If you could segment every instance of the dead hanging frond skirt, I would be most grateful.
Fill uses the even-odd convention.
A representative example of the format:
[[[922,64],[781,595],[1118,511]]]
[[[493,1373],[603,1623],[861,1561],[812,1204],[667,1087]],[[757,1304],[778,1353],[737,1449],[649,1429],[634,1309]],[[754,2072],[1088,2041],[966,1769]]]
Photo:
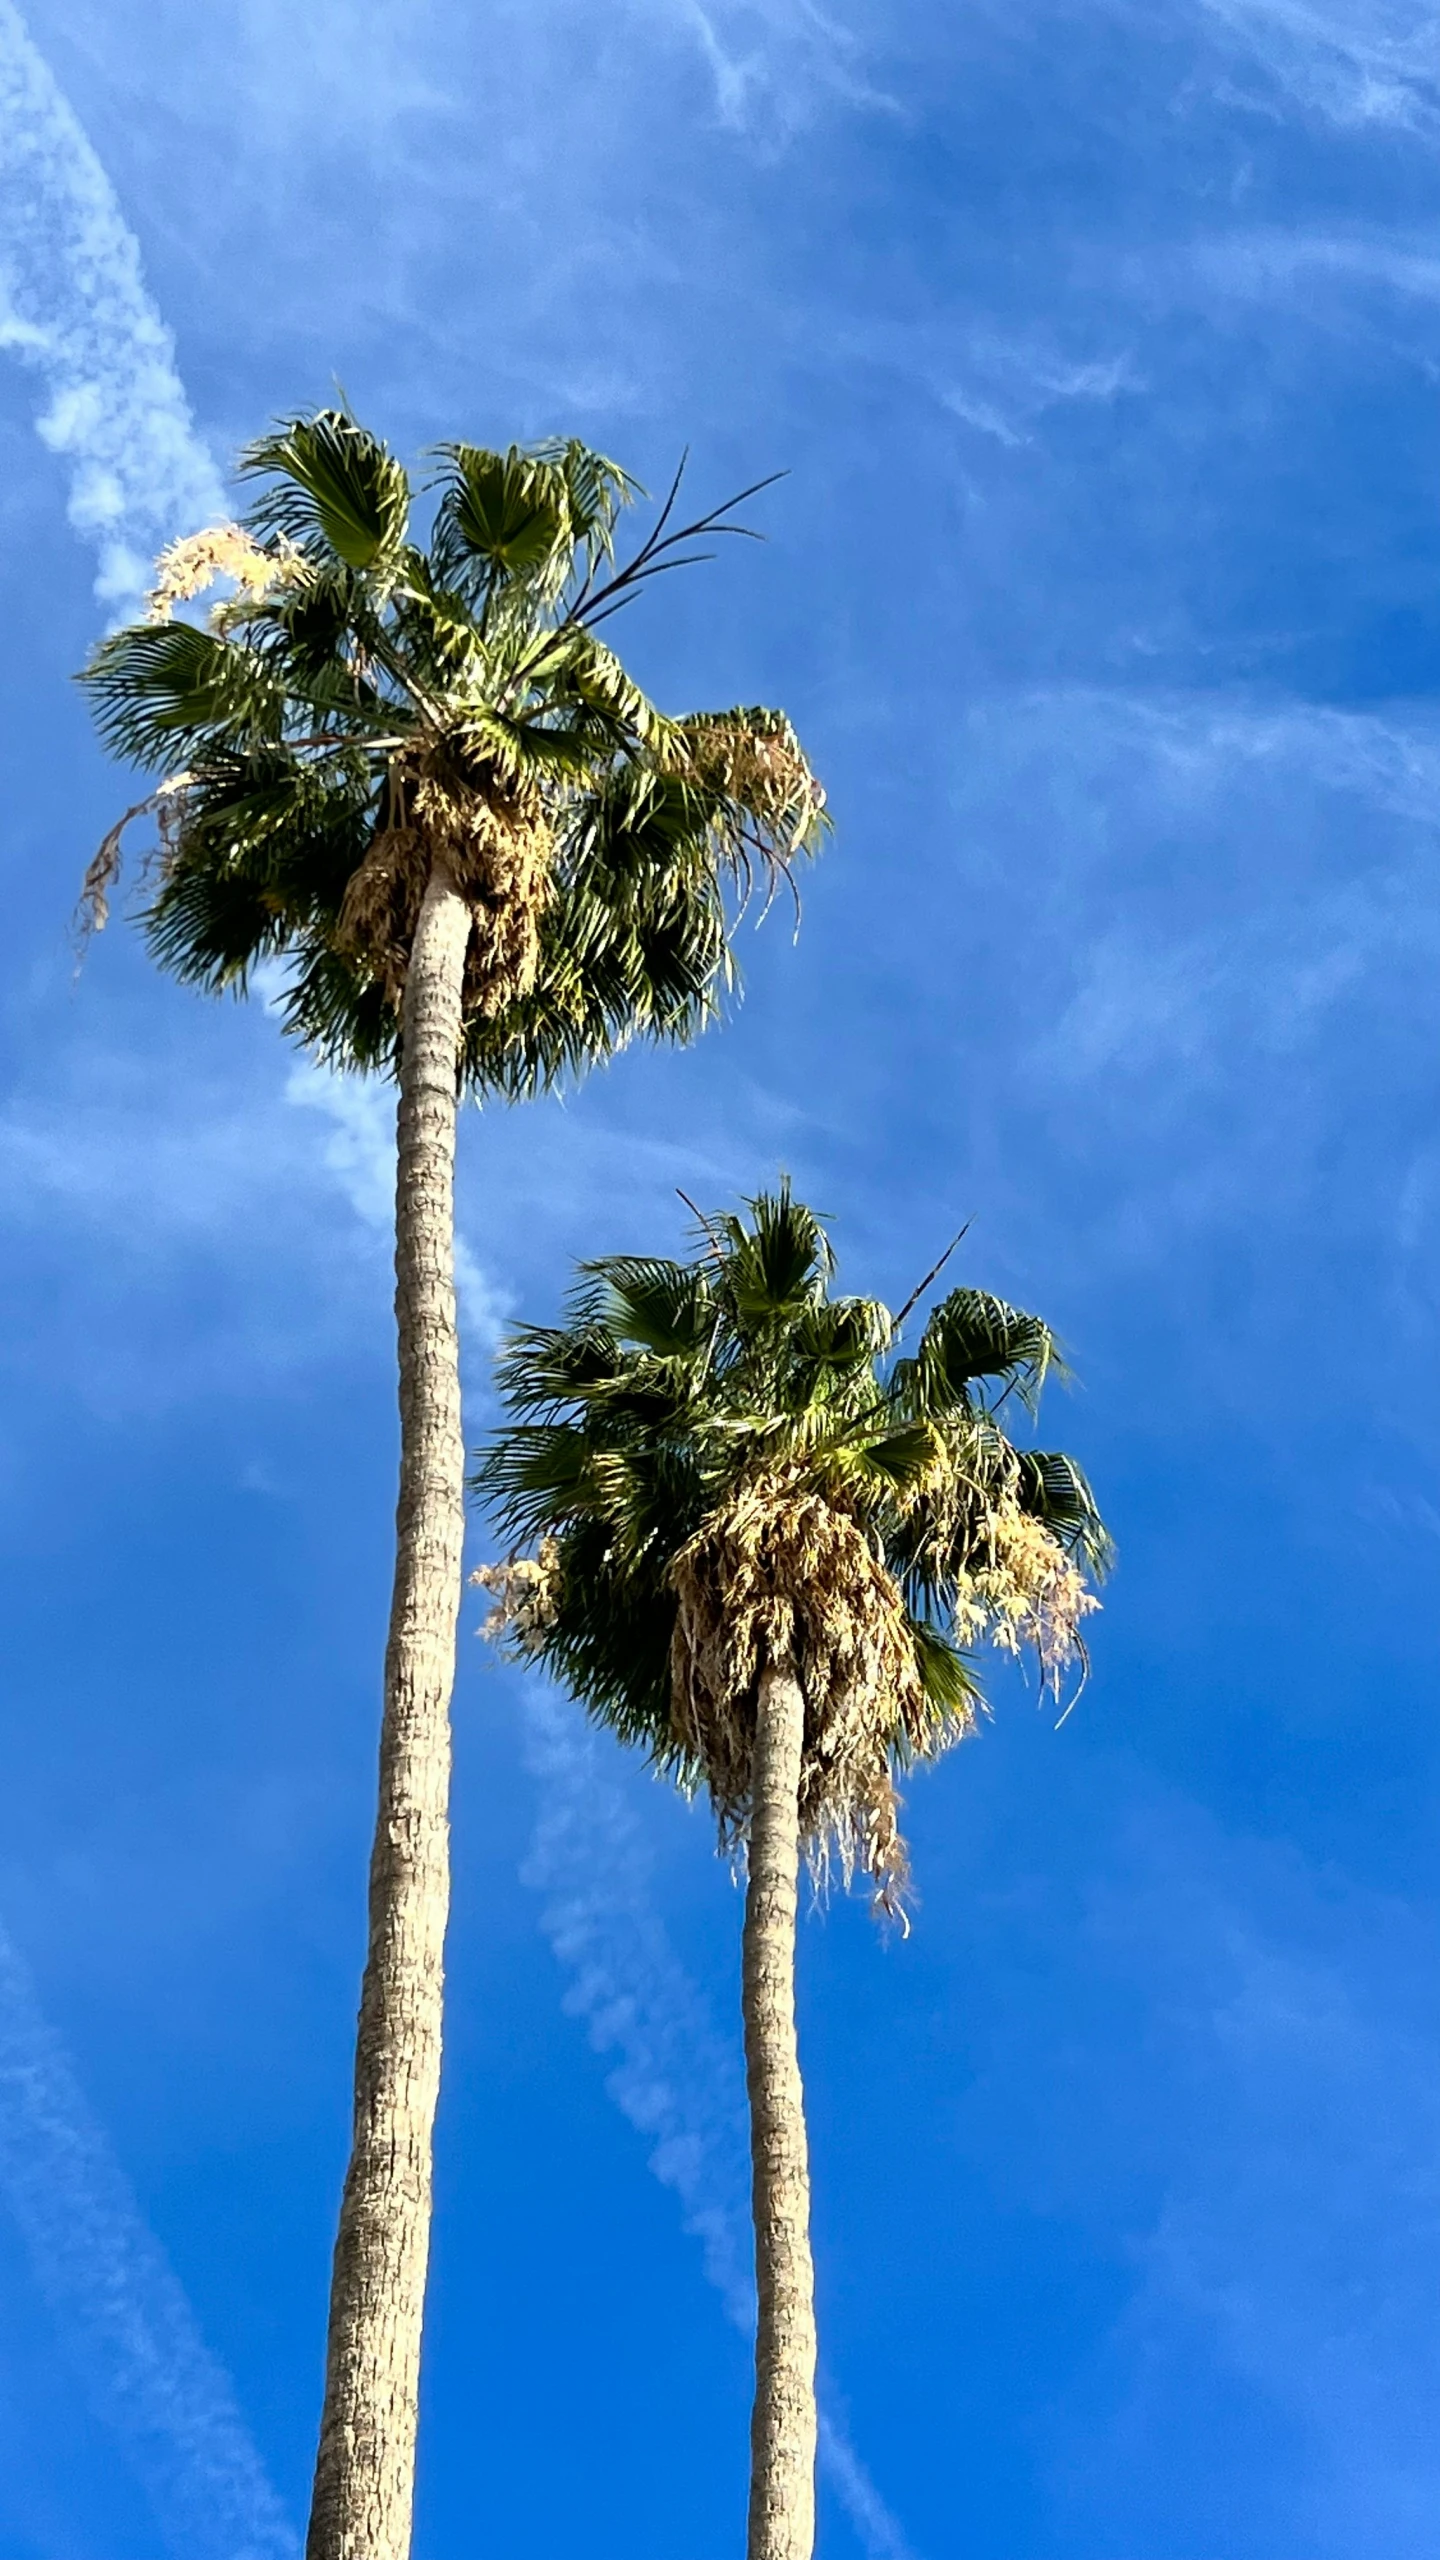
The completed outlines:
[[[397,760],[391,772],[385,818],[345,891],[337,937],[342,946],[369,959],[398,1011],[424,891],[437,862],[443,863],[471,910],[474,927],[468,948],[463,1003],[467,1017],[497,1018],[531,991],[538,968],[541,921],[550,891],[555,837],[540,794],[490,771],[480,779],[456,775],[433,749]]]
[[[671,1649],[672,1712],[677,1746],[703,1769],[726,1843],[743,1842],[750,1817],[756,1709],[762,1671],[789,1666],[800,1681],[806,1708],[800,1806],[801,1831],[818,1879],[837,1856],[847,1879],[858,1870],[870,1877],[883,1908],[900,1911],[907,1872],[893,1762],[935,1747],[934,1710],[923,1694],[914,1638],[900,1591],[859,1523],[821,1495],[758,1485],[746,1489],[706,1520],[671,1564],[678,1607]],[[969,1711],[956,1709],[951,1739],[969,1724]]]

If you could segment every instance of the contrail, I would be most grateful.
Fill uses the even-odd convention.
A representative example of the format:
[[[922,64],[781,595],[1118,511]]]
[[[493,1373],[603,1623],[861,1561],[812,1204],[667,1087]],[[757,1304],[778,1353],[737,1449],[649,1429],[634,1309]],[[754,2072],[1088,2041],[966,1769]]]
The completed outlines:
[[[145,2221],[60,2044],[41,2018],[19,1956],[0,1928],[0,2182],[74,2364],[145,2488],[168,2546],[185,2560],[292,2560],[298,2546],[242,2421],[227,2377],[206,2349],[185,2296]],[[100,554],[96,594],[115,611],[144,591],[153,554],[172,534],[224,514],[222,483],[196,431],[175,366],[172,340],[145,288],[138,249],[97,156],[10,0],[0,0],[0,343],[40,375],[47,397],[36,424],[43,441],[69,464],[69,521]]]
[[[559,1697],[526,1683],[524,1740],[526,1763],[542,1784],[541,1811],[522,1879],[543,1893],[542,1926],[571,1981],[564,2007],[587,2022],[596,2049],[620,2055],[606,2086],[629,2120],[653,2142],[649,2167],[679,2197],[686,2229],[702,2240],[706,2273],[735,2326],[748,2335],[754,2327],[755,2299],[746,2230],[748,2207],[745,2092],[736,2054],[714,2031],[702,1996],[676,1957],[649,1897],[638,1827],[622,1796],[605,1774],[597,1741]]]
[[[227,513],[220,476],[198,435],[175,365],[173,341],[145,287],[137,241],[125,223],[114,190],[82,127],[9,0],[0,0],[0,343],[41,376],[47,398],[36,423],[41,439],[69,465],[69,520],[99,554],[96,594],[111,613],[123,613],[146,587],[154,554],[174,534],[219,520]]]
[[[702,1995],[676,1956],[647,1891],[644,1850],[635,1818],[605,1770],[602,1748],[571,1707],[529,1681],[524,1688],[525,1760],[542,1784],[542,1807],[522,1879],[543,1894],[542,1926],[572,1979],[564,2006],[585,2020],[596,2048],[619,2056],[606,2087],[627,2117],[652,2143],[648,2166],[680,2200],[685,2228],[701,2240],[705,2269],[732,2323],[749,2338],[755,2319],[749,2231],[745,2094],[737,2050],[717,2033]],[[822,2411],[819,2450],[822,2472],[848,2516],[868,2560],[914,2560],[909,2544],[836,2418]]]
[[[102,2130],[88,2107],[61,2043],[40,2015],[23,1964],[0,1928],[0,2187],[25,2241],[39,2288],[52,2309],[72,2363],[148,2495],[165,2542],[178,2560],[296,2560],[298,2544],[243,2424],[228,2378],[205,2347],[186,2297],[142,2215]]]

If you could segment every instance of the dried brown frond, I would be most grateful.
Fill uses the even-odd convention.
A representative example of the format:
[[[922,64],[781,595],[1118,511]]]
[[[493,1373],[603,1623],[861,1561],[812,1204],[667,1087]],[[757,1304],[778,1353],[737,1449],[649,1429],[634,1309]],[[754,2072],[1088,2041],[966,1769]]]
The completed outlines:
[[[673,1561],[670,1577],[679,1602],[671,1652],[672,1712],[676,1741],[702,1765],[726,1842],[743,1840],[749,1816],[756,1702],[761,1671],[767,1663],[792,1663],[807,1701],[800,1823],[817,1877],[836,1854],[847,1878],[858,1869],[872,1877],[880,1906],[898,1914],[907,1876],[891,1753],[935,1748],[940,1738],[922,1691],[914,1644],[899,1589],[856,1520],[816,1493],[757,1481],[708,1518]]]
[[[240,526],[232,524],[207,529],[176,541],[163,550],[156,564],[156,581],[147,598],[148,618],[153,622],[169,621],[177,604],[192,599],[220,577],[231,579],[246,602],[256,601],[285,576],[288,564],[287,553],[262,549]]]
[[[549,891],[555,838],[540,794],[490,763],[475,770],[427,742],[398,755],[391,771],[386,817],[346,889],[337,936],[342,947],[367,956],[398,1011],[424,890],[437,860],[445,864],[470,906],[474,925],[467,954],[463,1002],[467,1017],[495,1018],[530,991],[538,968],[540,924]]]
[[[678,1603],[670,1660],[672,1726],[677,1745],[702,1768],[727,1845],[743,1842],[749,1819],[756,1707],[761,1673],[768,1663],[793,1665],[807,1702],[800,1809],[802,1833],[818,1878],[834,1854],[848,1879],[858,1869],[872,1878],[879,1907],[900,1914],[908,1871],[893,1773],[895,1759],[932,1756],[974,1728],[969,1706],[940,1711],[925,1692],[901,1590],[862,1525],[831,1497],[773,1479],[755,1479],[710,1516],[675,1557],[669,1572]],[[1057,1693],[1068,1666],[1085,1658],[1081,1624],[1099,1605],[1072,1556],[1007,1492],[978,1507],[970,1485],[969,1563],[958,1575],[952,1632],[963,1649],[985,1639],[1012,1656],[1034,1650],[1045,1686]]]
[[[555,1538],[544,1538],[533,1558],[514,1556],[502,1562],[478,1567],[469,1580],[492,1595],[493,1604],[479,1632],[486,1641],[504,1643],[524,1658],[541,1653],[547,1631],[555,1617],[560,1549]]]
[[[1101,1607],[1078,1565],[1043,1524],[1006,1497],[988,1510],[972,1544],[969,1563],[958,1577],[954,1619],[956,1637],[963,1646],[985,1635],[994,1646],[1014,1656],[1033,1649],[1044,1685],[1058,1693],[1065,1671],[1084,1656],[1081,1622]]]
[[[695,715],[676,724],[696,777],[738,803],[791,851],[796,850],[825,808],[825,795],[805,756],[790,722],[781,712],[747,711],[724,714]]]
[[[74,919],[76,939],[82,951],[92,935],[104,929],[110,913],[110,894],[118,882],[123,865],[123,839],[126,828],[137,817],[148,812],[153,805],[153,796],[129,807],[105,835],[85,871]]]
[[[783,879],[795,893],[791,865],[820,822],[826,805],[824,790],[809,765],[792,726],[785,714],[757,708],[718,714],[691,715],[672,724],[666,761],[706,788],[723,794],[730,807],[733,858],[748,894],[755,858],[768,879],[770,897]]]
[[[136,818],[154,811],[161,840],[161,860],[173,852],[181,827],[185,793],[193,778],[188,772],[167,778],[148,797],[128,808],[104,837],[84,874],[73,923],[75,943],[82,958],[91,936],[105,928],[109,918],[111,894],[119,879],[123,865],[123,842],[126,830]]]

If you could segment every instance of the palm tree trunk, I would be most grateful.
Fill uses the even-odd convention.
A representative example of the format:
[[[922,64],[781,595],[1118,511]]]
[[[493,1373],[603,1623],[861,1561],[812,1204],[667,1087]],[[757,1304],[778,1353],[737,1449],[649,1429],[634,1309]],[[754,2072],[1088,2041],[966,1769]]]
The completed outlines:
[[[449,874],[437,866],[425,892],[405,988],[399,1077],[396,1254],[401,1449],[395,1577],[385,1667],[378,1812],[369,1883],[369,1939],[357,2034],[354,2128],[333,2266],[325,2389],[306,2560],[407,2560],[411,2537],[420,2354],[431,2206],[433,2125],[440,2079],[444,1942],[449,1895],[450,1704],[461,1588],[464,1476],[454,1284],[453,1184],[463,975],[471,915]]]
[[[814,2538],[814,2480],[817,2428],[815,2393],[816,2342],[809,2223],[808,2153],[795,2018],[795,1948],[799,1861],[799,1796],[804,1729],[804,1697],[789,1663],[765,1669],[758,1692],[742,1977],[747,2076],[750,2104],[758,2308],[748,2560],[810,2560]]]

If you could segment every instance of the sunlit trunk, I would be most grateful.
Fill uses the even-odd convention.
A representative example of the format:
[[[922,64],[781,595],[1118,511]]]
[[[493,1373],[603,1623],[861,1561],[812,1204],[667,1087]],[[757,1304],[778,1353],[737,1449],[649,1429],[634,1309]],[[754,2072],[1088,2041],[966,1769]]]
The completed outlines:
[[[816,2342],[810,2241],[808,2152],[795,2020],[795,1941],[800,1852],[799,1801],[805,1699],[789,1664],[762,1673],[757,1706],[742,1985],[751,2129],[758,2308],[748,2560],[810,2560],[814,2538],[814,2479],[817,2427],[815,2393]]]
[[[450,1709],[461,1586],[464,1480],[454,1282],[453,1188],[462,989],[471,913],[447,874],[437,870],[425,892],[404,994],[399,1082],[396,1253],[401,1449],[395,1578],[385,1667],[378,1814],[370,1871],[368,1948],[357,2033],[354,2128],[333,2267],[325,2389],[306,2560],[406,2560],[411,2538],[421,2338],[431,2209],[433,2128],[441,2068],[443,1957],[449,1894]]]

